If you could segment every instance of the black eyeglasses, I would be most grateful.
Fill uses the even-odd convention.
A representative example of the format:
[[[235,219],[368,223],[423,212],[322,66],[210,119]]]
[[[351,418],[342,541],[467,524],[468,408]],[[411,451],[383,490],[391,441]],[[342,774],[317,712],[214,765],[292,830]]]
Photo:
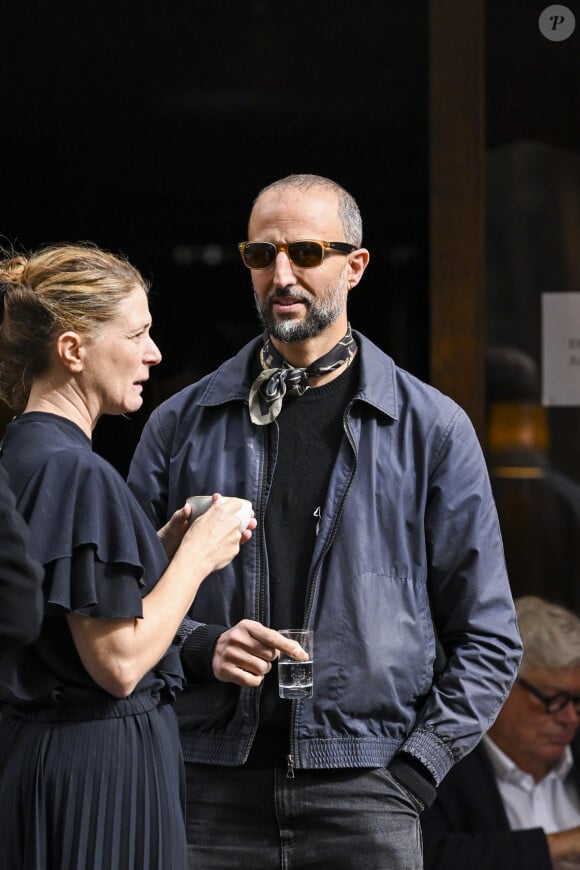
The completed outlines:
[[[277,244],[269,242],[243,242],[238,245],[244,264],[251,269],[264,269],[272,265],[278,253],[282,250],[294,264],[301,268],[313,268],[321,264],[325,256],[326,251],[331,250],[346,254],[356,250],[356,246],[341,242],[331,242],[315,240],[302,240],[294,242]]]
[[[554,714],[564,709],[568,703],[572,703],[577,714],[580,714],[580,695],[574,695],[564,691],[561,691],[549,696],[543,693],[523,678],[519,677],[516,682],[520,685],[541,702],[544,706],[546,713],[550,714]]]

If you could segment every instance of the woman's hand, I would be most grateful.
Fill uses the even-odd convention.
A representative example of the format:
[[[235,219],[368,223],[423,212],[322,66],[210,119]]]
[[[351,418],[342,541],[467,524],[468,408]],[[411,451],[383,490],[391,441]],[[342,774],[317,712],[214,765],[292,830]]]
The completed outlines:
[[[163,544],[166,553],[169,559],[173,557],[190,525],[190,517],[192,509],[190,505],[186,503],[183,507],[174,512],[170,519],[157,533]]]
[[[192,508],[190,504],[186,503],[183,507],[174,512],[171,518],[162,528],[158,530],[158,535],[162,542],[168,559],[172,559],[180,545],[188,529],[191,524],[190,520],[192,512]],[[247,542],[251,537],[253,531],[256,527],[256,520],[253,510],[252,512],[251,519],[241,535],[240,544]],[[221,499],[220,495],[216,494],[212,498],[212,504],[219,504]],[[236,503],[236,509],[239,509],[241,502],[237,499],[233,499]]]
[[[240,545],[250,539],[257,522],[253,513],[245,530],[240,533],[240,520],[238,514],[242,506],[241,499],[234,497],[223,498],[216,492],[212,497],[212,506],[196,519],[184,536],[174,558],[179,558],[191,548],[191,555],[186,556],[189,560],[193,559],[196,565],[203,566],[206,575],[225,567],[239,552]]]

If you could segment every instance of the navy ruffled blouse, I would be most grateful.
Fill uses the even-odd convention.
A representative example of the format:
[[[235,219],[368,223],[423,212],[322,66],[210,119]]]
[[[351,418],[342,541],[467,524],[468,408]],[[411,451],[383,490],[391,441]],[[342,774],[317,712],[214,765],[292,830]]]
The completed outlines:
[[[118,703],[95,683],[83,667],[71,637],[65,615],[70,611],[99,618],[138,618],[142,616],[142,598],[152,590],[167,566],[167,558],[159,537],[121,476],[109,463],[92,451],[91,441],[73,421],[49,413],[33,412],[21,415],[8,425],[2,445],[0,461],[6,470],[20,510],[30,528],[31,555],[45,566],[45,616],[40,636],[33,645],[0,658],[0,700],[23,710],[82,710],[89,703],[108,711],[102,715],[121,715],[126,704]],[[132,694],[142,707],[173,698],[184,682],[177,649],[173,644],[154,670],[145,675]]]

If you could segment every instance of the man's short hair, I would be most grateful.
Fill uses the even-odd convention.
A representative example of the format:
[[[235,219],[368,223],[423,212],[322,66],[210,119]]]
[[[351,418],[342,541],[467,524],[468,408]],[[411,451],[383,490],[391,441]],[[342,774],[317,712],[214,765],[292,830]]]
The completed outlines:
[[[515,605],[524,652],[521,667],[522,671],[527,667],[539,667],[549,669],[559,669],[573,667],[580,667],[580,618],[565,608],[536,596],[523,596],[515,600]]]
[[[316,188],[328,189],[336,195],[338,202],[338,213],[343,229],[345,241],[358,247],[362,245],[362,235],[363,231],[361,214],[357,203],[353,196],[338,183],[324,176],[309,174],[293,174],[272,182],[261,190],[254,201],[254,205],[264,193],[271,190],[284,190],[291,189],[306,190]],[[341,241],[339,240],[327,240],[331,241]]]

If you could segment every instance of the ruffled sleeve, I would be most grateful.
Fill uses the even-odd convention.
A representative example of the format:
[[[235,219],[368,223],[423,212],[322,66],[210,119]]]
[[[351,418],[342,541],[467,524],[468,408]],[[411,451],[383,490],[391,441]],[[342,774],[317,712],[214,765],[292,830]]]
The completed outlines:
[[[57,559],[46,566],[47,609],[61,608],[65,610],[96,617],[119,618],[142,617],[142,607],[140,570],[134,566],[118,562],[107,564],[98,560],[94,545],[82,545],[75,548],[71,557]]]
[[[55,452],[29,481],[19,500],[19,506],[30,527],[32,555],[46,567],[45,599],[48,610],[55,608],[103,617],[142,617],[141,599],[155,585],[168,563],[159,538],[119,474],[96,454],[86,450]]]

